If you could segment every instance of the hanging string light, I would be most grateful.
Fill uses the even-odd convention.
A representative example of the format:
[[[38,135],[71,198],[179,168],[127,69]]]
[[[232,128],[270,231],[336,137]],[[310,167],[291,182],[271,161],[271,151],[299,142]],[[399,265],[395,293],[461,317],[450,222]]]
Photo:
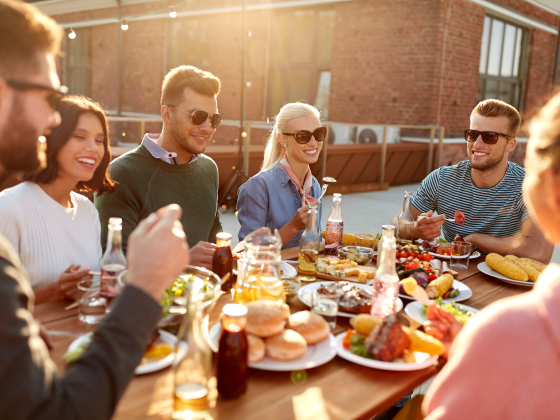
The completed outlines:
[[[123,20],[121,25],[121,29],[124,31],[128,30],[128,24],[126,20]]]
[[[170,18],[176,18],[177,14],[173,7],[174,6],[170,6],[169,11],[170,9],[169,14]]]
[[[73,40],[73,39],[77,38],[75,37],[77,36],[75,31],[71,28],[70,27],[70,32],[68,34],[68,38]]]

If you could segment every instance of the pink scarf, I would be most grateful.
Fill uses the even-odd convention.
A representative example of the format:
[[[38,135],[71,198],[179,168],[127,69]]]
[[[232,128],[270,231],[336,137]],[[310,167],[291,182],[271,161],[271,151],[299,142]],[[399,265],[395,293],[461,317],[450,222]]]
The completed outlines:
[[[314,198],[310,195],[310,191],[312,186],[312,175],[311,171],[309,167],[304,181],[303,187],[301,186],[299,181],[295,174],[291,168],[287,159],[287,154],[279,162],[296,186],[301,196],[302,200],[302,205],[306,206],[305,205],[309,203],[315,204],[314,203],[318,204],[320,202]]]

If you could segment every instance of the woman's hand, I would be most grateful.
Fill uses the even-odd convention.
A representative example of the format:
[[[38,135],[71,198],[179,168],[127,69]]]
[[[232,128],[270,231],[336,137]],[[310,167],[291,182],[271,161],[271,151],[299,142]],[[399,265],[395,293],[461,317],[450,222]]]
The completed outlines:
[[[307,224],[309,205],[306,205],[298,209],[296,213],[290,222],[294,228],[294,229],[296,233],[306,228]]]
[[[80,265],[71,265],[61,274],[58,280],[58,299],[77,299],[78,292],[77,285],[84,277],[88,277],[89,275],[90,268],[80,269]]]
[[[453,315],[437,306],[435,303],[428,306],[426,315],[428,320],[424,325],[425,332],[441,341],[445,345],[445,350],[443,357],[448,358],[450,348],[455,338],[463,328],[463,326]]]

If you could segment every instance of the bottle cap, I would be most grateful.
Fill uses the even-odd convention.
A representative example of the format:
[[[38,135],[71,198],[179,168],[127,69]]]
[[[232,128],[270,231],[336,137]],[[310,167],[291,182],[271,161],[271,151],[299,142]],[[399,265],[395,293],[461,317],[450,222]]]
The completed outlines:
[[[341,197],[341,193],[335,193],[334,192],[333,197]]]
[[[385,230],[395,230],[395,226],[391,225],[382,225],[382,229]]]
[[[122,219],[118,217],[111,217],[109,220],[109,224],[112,225],[122,225]]]
[[[222,311],[225,316],[232,318],[238,318],[242,317],[247,316],[247,309],[244,305],[236,304],[227,304],[223,307]]]
[[[220,232],[216,234],[216,239],[225,240],[231,240],[232,235],[230,233],[224,232]]]

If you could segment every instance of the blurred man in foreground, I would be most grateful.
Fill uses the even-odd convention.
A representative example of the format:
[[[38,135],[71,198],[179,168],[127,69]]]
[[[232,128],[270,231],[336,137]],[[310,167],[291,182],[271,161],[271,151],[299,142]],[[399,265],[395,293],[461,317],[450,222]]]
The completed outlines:
[[[117,403],[132,376],[160,316],[161,308],[158,303],[164,291],[190,260],[185,235],[179,222],[182,210],[177,206],[172,205],[148,216],[130,236],[128,258],[130,269],[130,285],[125,287],[110,313],[97,330],[90,345],[81,357],[69,365],[63,378],[57,375],[56,368],[39,333],[40,328],[33,318],[34,295],[24,269],[15,251],[6,239],[0,236],[0,376],[0,419],[106,419],[111,417]],[[60,122],[56,107],[62,96],[55,66],[55,57],[58,52],[62,34],[55,22],[25,3],[11,0],[0,0],[0,170],[32,170],[38,168],[41,162],[40,144],[37,140]]]

